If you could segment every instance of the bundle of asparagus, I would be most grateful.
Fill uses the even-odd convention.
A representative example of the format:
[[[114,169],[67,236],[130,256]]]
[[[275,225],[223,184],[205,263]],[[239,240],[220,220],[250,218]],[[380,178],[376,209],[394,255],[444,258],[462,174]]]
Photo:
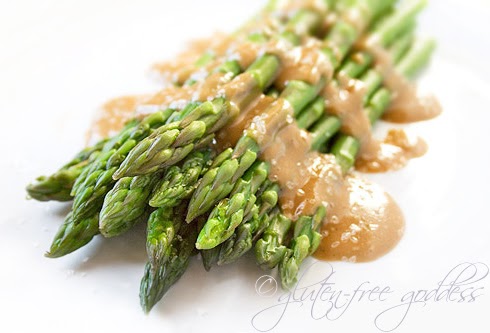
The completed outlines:
[[[257,18],[235,33],[232,44],[208,50],[196,61],[181,69],[173,84],[188,100],[183,108],[174,105],[132,120],[116,135],[80,152],[74,159],[50,176],[40,177],[26,188],[30,197],[42,201],[73,201],[73,207],[55,237],[47,256],[53,258],[63,256],[84,246],[99,233],[106,237],[115,237],[131,229],[136,224],[147,220],[147,247],[148,259],[141,284],[140,298],[143,309],[148,312],[184,273],[192,256],[200,252],[206,271],[216,264],[221,265],[233,262],[253,248],[258,266],[267,269],[278,267],[283,287],[290,288],[296,283],[301,263],[317,249],[322,237],[319,230],[328,208],[320,203],[314,213],[296,217],[284,212],[279,200],[284,185],[271,177],[271,161],[263,158],[263,141],[255,131],[245,128],[238,142],[222,143],[218,134],[262,101],[267,101],[265,112],[276,114],[278,102],[289,110],[281,116],[309,133],[311,150],[333,156],[344,175],[352,170],[362,144],[359,139],[343,131],[343,119],[332,112],[326,86],[340,86],[345,77],[363,85],[363,112],[372,125],[379,119],[392,101],[393,92],[383,84],[385,74],[364,41],[373,41],[388,53],[399,74],[409,78],[426,64],[434,47],[433,41],[421,42],[414,39],[415,18],[426,2],[422,0],[407,1],[398,7],[396,1],[353,0],[345,1],[324,0],[315,2],[299,1],[272,1]],[[291,67],[300,66],[302,51],[311,48],[309,69],[316,79],[308,81],[303,75],[295,75]],[[207,75],[193,75],[205,68]],[[315,54],[316,64],[311,64],[311,54]],[[252,57],[243,50],[255,50]],[[294,74],[285,75],[286,68]]]

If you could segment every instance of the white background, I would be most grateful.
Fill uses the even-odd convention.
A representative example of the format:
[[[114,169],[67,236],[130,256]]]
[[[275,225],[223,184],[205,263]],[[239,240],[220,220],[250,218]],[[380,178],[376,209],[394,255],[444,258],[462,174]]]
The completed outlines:
[[[110,1],[0,0],[0,172],[2,176],[0,199],[0,332],[25,331],[74,332],[91,331],[200,332],[254,332],[251,320],[254,314],[274,303],[274,299],[261,298],[255,293],[254,282],[263,274],[249,257],[238,264],[205,272],[196,258],[188,272],[148,317],[143,314],[138,305],[138,289],[145,259],[144,230],[142,226],[125,236],[110,240],[96,239],[86,248],[65,258],[54,260],[44,258],[43,254],[67,211],[67,205],[39,203],[25,200],[24,186],[39,174],[52,172],[82,146],[84,134],[98,106],[109,98],[120,95],[155,91],[159,87],[146,76],[150,63],[171,57],[190,39],[220,30],[231,31],[260,8],[264,1],[128,0]],[[387,302],[356,303],[337,321],[313,320],[308,313],[308,305],[290,309],[275,331],[348,332],[361,329],[365,332],[379,332],[372,321],[384,309],[396,305],[402,295],[412,290],[432,289],[452,267],[464,261],[490,263],[489,161],[490,50],[488,44],[490,6],[488,1],[452,1],[433,0],[422,20],[421,31],[438,39],[439,50],[430,68],[423,76],[422,89],[436,93],[446,112],[436,120],[410,127],[410,131],[424,137],[430,144],[429,155],[412,163],[403,171],[370,177],[386,187],[404,209],[408,229],[400,245],[386,257],[368,264],[335,263],[337,288],[352,290],[364,280],[397,291]],[[425,307],[414,306],[397,332],[461,331],[488,332],[489,295],[485,294],[472,304],[428,303]],[[489,277],[479,285],[489,288]]]

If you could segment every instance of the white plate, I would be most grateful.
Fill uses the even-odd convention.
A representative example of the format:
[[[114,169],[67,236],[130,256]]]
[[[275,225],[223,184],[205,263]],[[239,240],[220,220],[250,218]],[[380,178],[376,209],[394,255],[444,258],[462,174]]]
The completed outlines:
[[[171,57],[191,38],[206,35],[217,29],[230,31],[261,7],[262,1],[128,1],[33,1],[2,1],[0,12],[0,58],[1,162],[2,187],[0,194],[0,332],[21,331],[82,332],[87,330],[193,332],[251,332],[268,329],[279,319],[278,306],[253,319],[256,314],[277,304],[281,290],[271,297],[256,294],[255,283],[263,274],[250,259],[206,273],[196,258],[187,273],[148,317],[143,314],[138,305],[138,289],[145,259],[144,234],[143,228],[117,239],[105,240],[98,238],[84,249],[57,261],[42,257],[69,206],[62,204],[44,204],[25,200],[24,185],[39,174],[50,172],[72,155],[83,143],[83,137],[96,107],[110,97],[131,93],[153,91],[158,87],[143,75],[151,62]],[[312,319],[327,308],[330,303],[323,301],[290,304],[274,331],[348,332],[361,329],[367,333],[392,328],[403,318],[402,296],[413,291],[434,289],[452,268],[463,262],[490,264],[489,248],[490,220],[488,211],[490,194],[489,158],[490,52],[488,45],[490,7],[487,1],[453,1],[434,1],[423,17],[422,31],[438,39],[440,47],[429,70],[423,76],[422,89],[436,93],[444,107],[444,114],[436,120],[411,126],[410,131],[419,134],[430,143],[430,151],[424,158],[414,161],[403,171],[370,177],[385,186],[402,206],[407,220],[407,231],[400,245],[390,254],[375,262],[366,264],[318,263],[311,270],[310,278],[323,279],[332,266],[336,272],[329,281],[333,290],[343,290],[338,306],[364,281],[366,287],[390,287],[393,292],[381,299],[354,301],[347,307],[329,313],[329,319]],[[397,332],[462,331],[489,332],[488,320],[489,296],[479,289],[475,302],[428,301],[425,305],[413,303]],[[460,288],[489,287],[489,277]],[[477,273],[485,273],[485,266],[480,265]],[[381,317],[376,316],[393,307]]]

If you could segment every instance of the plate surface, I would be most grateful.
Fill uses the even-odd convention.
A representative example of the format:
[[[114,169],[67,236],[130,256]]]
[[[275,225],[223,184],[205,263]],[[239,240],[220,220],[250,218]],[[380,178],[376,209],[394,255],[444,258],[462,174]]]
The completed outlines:
[[[488,1],[433,1],[422,18],[421,31],[438,39],[439,49],[430,67],[421,79],[421,90],[436,93],[444,108],[444,114],[436,120],[410,126],[409,131],[424,137],[430,146],[430,152],[401,171],[368,177],[384,186],[401,205],[407,220],[406,234],[397,248],[385,257],[369,264],[325,263],[312,260],[302,285],[307,287],[289,298],[280,291],[269,290],[273,285],[249,258],[229,267],[219,267],[207,274],[196,257],[185,275],[148,317],[143,314],[138,305],[138,290],[145,260],[144,227],[117,239],[105,240],[98,238],[85,248],[59,261],[42,257],[69,206],[62,204],[44,204],[25,200],[24,186],[39,174],[51,172],[82,146],[84,134],[97,107],[110,97],[157,90],[158,86],[144,75],[149,64],[173,56],[189,39],[208,35],[216,30],[231,31],[260,8],[263,1],[163,1],[47,1],[21,0],[0,3],[0,96],[2,157],[0,161],[2,178],[0,224],[0,332],[19,331],[82,332],[92,329],[96,331],[237,332],[272,331],[349,332],[360,329],[367,333],[391,330],[399,324],[396,332],[452,332],[461,331],[488,332],[489,295],[485,294],[490,278],[484,276],[490,263],[489,238],[490,156],[488,152],[490,115],[490,50],[488,46],[490,7]],[[424,292],[436,289],[441,281],[450,282],[456,279],[466,299],[460,303],[457,292],[449,296],[445,284],[422,302]],[[311,300],[320,289],[320,280],[325,280],[333,293]],[[378,130],[381,135],[390,125],[381,125]],[[377,287],[386,293],[365,292]]]

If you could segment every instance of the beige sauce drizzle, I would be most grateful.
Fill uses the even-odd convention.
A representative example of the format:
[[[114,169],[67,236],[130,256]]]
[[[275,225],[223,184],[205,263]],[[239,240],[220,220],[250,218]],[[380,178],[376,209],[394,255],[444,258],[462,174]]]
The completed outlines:
[[[218,132],[216,136],[217,140],[217,150],[221,151],[230,147],[234,147],[238,141],[243,135],[244,130],[250,126],[254,118],[262,114],[263,110],[270,106],[274,99],[265,95],[261,95],[256,104],[252,105],[248,109],[241,112],[233,122]]]
[[[368,40],[364,46],[375,58],[377,69],[383,76],[385,86],[392,92],[393,98],[392,102],[390,106],[383,115],[383,119],[391,122],[400,123],[410,123],[432,119],[441,114],[442,109],[436,98],[432,96],[428,96],[421,98],[418,95],[416,87],[404,77],[398,73],[387,51],[381,47],[376,45],[376,41]]]
[[[105,103],[97,112],[90,130],[87,132],[86,137],[87,144],[92,144],[103,138],[108,137],[121,130],[126,122],[134,117],[136,108],[139,105],[149,96],[145,95],[135,95],[133,96],[125,96],[113,99]]]
[[[402,77],[395,79],[395,76],[391,76],[390,79],[385,81],[386,86],[396,92],[397,92],[389,108],[382,117],[384,120],[396,123],[412,123],[432,119],[440,115],[442,111],[442,109],[437,99],[433,96],[427,96],[420,98],[414,98],[417,94],[415,86],[413,85]]]
[[[390,130],[386,138],[382,143],[373,137],[373,133],[369,119],[363,107],[365,94],[365,89],[362,82],[344,77],[340,72],[338,81],[329,84],[325,89],[324,94],[327,102],[327,112],[340,118],[342,123],[341,131],[358,139],[361,146],[355,165],[356,170],[364,172],[377,173],[398,170],[404,167],[408,162],[411,159],[423,156],[427,152],[427,147],[425,143],[422,139],[410,140],[402,130]]]
[[[193,41],[176,57],[174,61],[167,61],[154,64],[151,69],[155,73],[161,77],[164,81],[177,83],[181,84],[186,81],[192,74],[199,69],[195,66],[196,61],[206,52],[210,52],[219,55],[222,54],[218,51],[226,48],[226,44],[229,43],[229,36],[222,33],[215,33],[213,37],[198,39]]]
[[[333,76],[333,69],[331,65],[327,60],[325,54],[320,50],[323,44],[320,40],[313,38],[305,38],[303,45],[296,47],[289,52],[280,54],[281,60],[281,64],[283,68],[278,78],[276,79],[275,86],[280,89],[284,89],[288,82],[292,80],[298,80],[313,84],[319,81],[322,76],[328,80]]]
[[[240,43],[231,43],[228,47],[227,53],[230,59],[236,59],[242,68],[246,68],[250,66],[256,59],[257,55],[261,53],[264,46],[260,44],[249,41],[245,41]]]
[[[121,130],[126,122],[134,118],[141,118],[147,115],[166,108],[182,109],[190,101],[206,101],[218,96],[224,96],[233,103],[238,104],[247,102],[253,105],[252,101],[260,96],[260,91],[254,90],[254,80],[249,74],[242,74],[230,82],[231,77],[223,73],[215,73],[208,76],[205,80],[198,82],[192,86],[179,87],[177,86],[170,86],[152,95],[125,96],[111,100],[102,106],[95,119],[90,130],[87,134],[87,142],[92,143],[102,138],[107,137]]]
[[[225,96],[234,101],[240,99],[239,93],[245,95],[244,91],[248,92],[247,97],[252,98],[257,98],[257,95],[252,94],[253,78],[247,74],[240,75],[230,82],[231,77],[227,74],[219,72],[210,75],[202,81],[200,81],[191,86],[186,86],[182,87],[172,86],[162,90],[144,101],[137,107],[137,115],[144,116],[152,113],[158,110],[168,108],[181,109],[191,101],[205,101],[210,100],[218,96]]]
[[[356,161],[356,169],[362,172],[377,173],[398,170],[406,166],[406,165],[410,159],[421,157],[427,152],[428,148],[426,142],[420,138],[409,138],[407,134],[402,130],[398,129],[391,129],[388,133],[383,142],[376,141],[374,147],[369,154],[361,155]]]
[[[315,254],[317,258],[324,260],[340,260],[354,262],[365,262],[374,260],[386,254],[395,247],[403,235],[405,223],[401,210],[393,199],[377,185],[355,176],[346,176],[346,187],[342,188],[347,199],[334,201],[335,205],[330,206],[330,216],[329,223],[325,223],[322,229],[323,239],[319,248]]]
[[[150,97],[138,106],[137,112],[140,116],[144,116],[164,108],[172,106],[179,106],[183,104],[187,104],[192,96],[192,91],[181,87],[174,86],[170,86],[162,90],[161,90]]]
[[[264,34],[270,36],[277,32],[280,26],[280,17],[275,13],[269,13],[265,12],[260,15],[243,26],[233,35],[217,32],[213,36],[206,38],[198,39],[194,41],[176,57],[177,60],[158,63],[152,66],[152,71],[156,73],[167,82],[182,84],[194,75],[203,76],[212,69],[216,68],[218,64],[222,63],[224,59],[236,59],[240,64],[242,68],[246,68],[252,64],[261,50],[261,45],[247,40],[247,38],[252,32],[259,32]],[[198,68],[195,64],[198,59],[206,52],[213,54],[215,59],[202,68]]]
[[[328,113],[335,115],[340,119],[342,124],[341,131],[356,138],[360,141],[361,147],[360,156],[369,154],[376,144],[372,136],[372,131],[369,119],[363,107],[365,95],[365,85],[360,81],[349,78],[340,73],[337,81],[332,82],[325,87],[324,94],[327,105],[326,109]]]
[[[278,10],[279,11],[286,12],[290,13],[298,10],[309,9],[313,10],[322,14],[326,13],[328,9],[326,1],[320,0],[289,0],[284,3]]]

